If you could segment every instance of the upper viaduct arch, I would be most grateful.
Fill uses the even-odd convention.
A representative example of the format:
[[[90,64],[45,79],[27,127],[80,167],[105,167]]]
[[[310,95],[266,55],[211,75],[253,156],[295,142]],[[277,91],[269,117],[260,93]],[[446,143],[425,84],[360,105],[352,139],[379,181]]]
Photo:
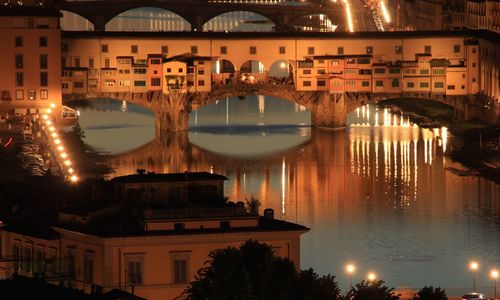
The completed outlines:
[[[83,2],[73,1],[57,0],[55,5],[58,9],[68,11],[79,15],[87,19],[94,24],[94,30],[99,31],[104,31],[107,23],[115,17],[122,13],[132,9],[147,7],[159,8],[169,11],[178,15],[191,24],[191,30],[196,31],[203,31],[203,25],[211,19],[219,15],[230,12],[243,11],[249,11],[263,16],[274,22],[276,30],[293,24],[302,17],[310,15],[324,14],[334,20],[343,20],[338,24],[343,24],[344,17],[343,8],[339,5],[327,8],[323,7],[307,6],[288,6],[273,4],[261,5],[253,3],[220,3],[216,4],[206,1],[196,1],[190,0],[186,1],[178,0],[165,1],[159,0],[133,0],[116,2],[111,0],[92,0]]]

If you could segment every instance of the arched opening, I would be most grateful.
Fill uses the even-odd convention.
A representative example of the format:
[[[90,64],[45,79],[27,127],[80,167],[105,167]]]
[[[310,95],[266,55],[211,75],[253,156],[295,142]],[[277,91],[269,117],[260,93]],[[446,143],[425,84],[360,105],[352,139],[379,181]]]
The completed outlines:
[[[67,11],[62,10],[64,11],[61,11],[62,15],[60,19],[60,25],[62,30],[69,31],[92,31],[94,30],[94,26],[90,21],[83,17],[77,14]]]
[[[261,156],[284,151],[302,144],[311,138],[311,112],[300,105],[287,99],[277,97],[261,95],[247,95],[243,97],[227,97],[203,106],[190,113],[189,120],[189,141],[200,148],[219,155],[241,157]]]
[[[268,78],[268,75],[265,68],[263,62],[256,60],[247,60],[240,68],[240,73],[239,82],[249,84],[261,83],[266,82]]]
[[[116,16],[106,24],[106,31],[190,31],[191,27],[190,23],[176,13],[163,9],[151,7],[143,7],[126,11]]]
[[[333,32],[337,30],[338,25],[336,21],[330,19],[327,15],[321,14],[312,15],[304,16],[298,19],[293,23],[293,27],[297,30],[302,31],[325,32]]]
[[[270,81],[279,84],[294,84],[294,72],[293,65],[287,60],[277,60],[270,66],[268,75]]]
[[[264,31],[273,31],[274,23],[268,18],[259,14],[251,12],[245,11],[236,11],[234,12],[230,12],[219,15],[211,19],[203,25],[203,31],[236,31],[240,32],[257,31],[261,32]]]
[[[228,60],[223,59],[219,59],[213,64],[212,65],[211,73],[212,75],[212,79],[213,83],[218,84],[228,84],[233,82],[235,74],[235,68],[233,63]]]

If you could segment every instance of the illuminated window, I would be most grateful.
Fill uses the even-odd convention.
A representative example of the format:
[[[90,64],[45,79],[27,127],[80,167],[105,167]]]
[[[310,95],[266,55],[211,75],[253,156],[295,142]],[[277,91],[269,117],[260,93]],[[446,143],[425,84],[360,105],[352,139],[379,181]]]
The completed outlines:
[[[19,100],[23,100],[24,98],[24,91],[22,90],[16,90],[16,99]]]
[[[36,90],[28,90],[28,99],[31,100],[36,100]]]
[[[48,99],[48,90],[40,90],[40,99],[44,100]]]

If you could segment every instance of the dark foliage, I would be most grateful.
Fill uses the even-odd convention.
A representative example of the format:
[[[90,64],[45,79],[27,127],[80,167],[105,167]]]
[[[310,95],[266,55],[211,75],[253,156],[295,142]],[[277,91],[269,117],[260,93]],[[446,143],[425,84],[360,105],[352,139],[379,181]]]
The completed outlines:
[[[191,282],[185,293],[189,299],[280,299],[305,300],[314,299],[337,300],[340,292],[334,277],[330,275],[320,277],[311,269],[298,273],[292,260],[276,256],[269,245],[250,240],[246,242],[238,249],[231,247],[211,252],[209,261],[199,270],[195,281]]]

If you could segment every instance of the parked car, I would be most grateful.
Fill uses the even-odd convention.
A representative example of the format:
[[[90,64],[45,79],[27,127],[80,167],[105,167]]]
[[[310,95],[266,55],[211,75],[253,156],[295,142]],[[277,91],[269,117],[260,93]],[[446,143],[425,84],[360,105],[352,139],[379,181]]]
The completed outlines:
[[[477,300],[486,299],[484,295],[479,293],[469,293],[462,296],[462,300]]]

